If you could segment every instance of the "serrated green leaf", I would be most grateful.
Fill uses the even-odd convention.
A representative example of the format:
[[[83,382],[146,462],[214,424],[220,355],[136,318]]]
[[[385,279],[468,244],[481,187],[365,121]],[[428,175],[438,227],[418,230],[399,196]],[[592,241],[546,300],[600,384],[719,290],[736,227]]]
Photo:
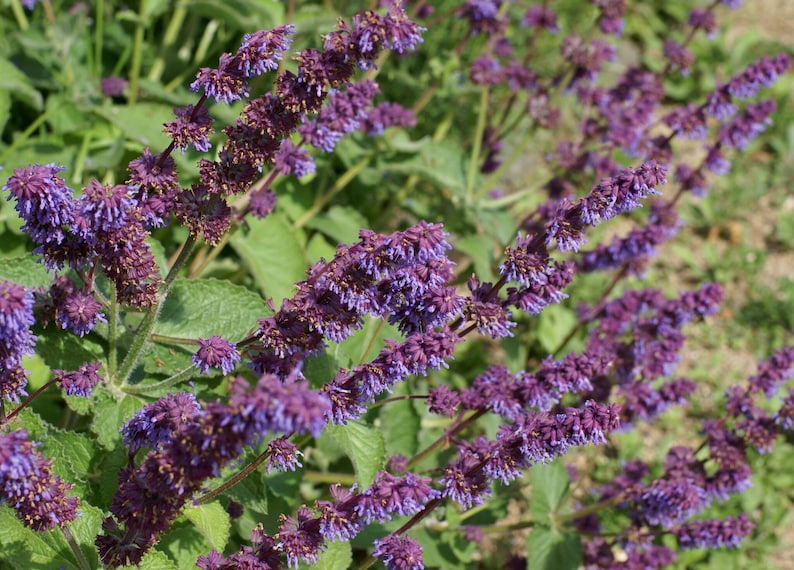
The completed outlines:
[[[568,532],[562,533],[544,526],[538,525],[533,528],[527,538],[528,567],[532,570],[575,570],[579,568],[582,562],[581,544],[578,535]]]
[[[69,524],[69,529],[74,537],[85,557],[88,561],[91,568],[98,568],[100,565],[97,550],[94,542],[97,536],[101,531],[101,525],[105,515],[103,511],[81,500],[79,507],[80,515]]]
[[[123,566],[118,568],[124,570],[178,570],[178,568],[170,558],[163,552],[156,550],[151,550],[144,555],[144,556],[137,566]]]
[[[0,58],[0,90],[9,92],[15,98],[24,102],[35,109],[40,111],[43,106],[43,101],[40,93],[33,86],[30,82],[26,74],[17,68],[14,64],[3,58]]]
[[[65,334],[62,330],[51,327],[40,333],[36,345],[36,352],[51,369],[69,371],[77,370],[84,362],[101,362],[103,359],[104,349],[91,335],[81,338],[71,334]],[[104,369],[99,371],[104,374]]]
[[[301,563],[298,568],[317,570],[345,570],[351,567],[352,561],[352,549],[349,542],[332,542],[327,544],[327,548],[321,553],[316,563],[309,565]]]
[[[236,501],[242,504],[248,509],[250,509],[259,514],[268,514],[267,487],[263,478],[257,471],[244,479],[225,492],[226,495]]]
[[[385,445],[382,434],[362,422],[352,421],[345,425],[329,426],[326,431],[330,436],[345,452],[353,464],[356,475],[356,480],[362,488],[370,487],[377,472],[385,466]]]
[[[218,335],[233,341],[243,338],[256,324],[258,319],[265,316],[266,305],[260,296],[245,288],[226,281],[211,279],[176,279],[155,327],[155,333],[170,336],[196,339]]]
[[[222,553],[229,539],[231,524],[230,519],[228,514],[218,501],[187,507],[183,512],[184,516],[189,520],[202,535],[214,550]]]
[[[27,255],[26,256],[0,260],[0,278],[10,281],[28,288],[49,287],[53,279],[53,275],[48,272],[44,264],[38,262],[37,256]]]
[[[295,291],[294,284],[305,278],[305,271],[308,264],[302,247],[288,224],[279,215],[271,215],[261,220],[253,220],[249,222],[250,232],[239,232],[232,237],[231,244],[247,266],[261,291],[268,297],[272,298],[275,306],[279,307],[283,298],[292,296]]]
[[[530,470],[531,493],[530,504],[530,512],[533,519],[538,525],[550,521],[550,514],[556,512],[569,489],[570,479],[567,471],[559,459],[549,464],[540,464],[533,466]]]
[[[71,557],[67,558],[68,547],[58,531],[37,532],[24,526],[16,517],[14,511],[4,503],[0,508],[0,555],[1,567],[6,568],[13,568],[21,570],[45,570],[53,568],[64,568],[70,570],[78,568]]]
[[[130,420],[139,409],[143,407],[143,403],[137,399],[127,396],[117,399],[104,389],[95,389],[95,411],[92,419],[91,430],[97,437],[97,441],[104,447],[111,449],[120,443],[121,437],[118,431],[126,421]]]
[[[406,457],[411,457],[416,454],[418,446],[417,435],[420,429],[420,419],[411,401],[406,399],[391,402],[383,407],[379,417],[381,422],[381,429],[385,442],[385,447],[389,455],[402,455]],[[401,382],[394,387],[393,395],[397,396],[407,394],[408,390],[407,383]]]

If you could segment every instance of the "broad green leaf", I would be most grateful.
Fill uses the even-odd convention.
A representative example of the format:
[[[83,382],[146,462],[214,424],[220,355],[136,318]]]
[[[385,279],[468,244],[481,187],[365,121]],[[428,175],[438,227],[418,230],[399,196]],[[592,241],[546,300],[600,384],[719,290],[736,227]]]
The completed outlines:
[[[193,523],[196,528],[202,535],[213,549],[219,552],[223,552],[229,538],[231,524],[230,519],[228,514],[218,501],[210,503],[187,507],[183,513],[186,518]]]
[[[576,324],[577,320],[575,313],[570,308],[560,305],[548,305],[538,316],[538,339],[544,349],[549,352],[556,350],[564,339]]]
[[[97,550],[94,542],[97,536],[101,531],[101,526],[104,516],[103,511],[81,500],[79,507],[80,515],[69,524],[69,529],[79,545],[81,550],[92,568],[96,568],[100,567]]]
[[[193,339],[218,335],[233,341],[243,338],[256,324],[258,319],[265,316],[266,305],[259,295],[245,288],[226,281],[211,279],[176,279],[166,301],[155,329],[156,334]]]
[[[84,362],[102,362],[104,351],[102,345],[98,343],[93,335],[80,338],[72,334],[67,334],[53,325],[39,334],[36,346],[36,352],[52,370],[76,371]],[[103,374],[106,372],[103,367],[98,373]]]
[[[0,58],[0,91],[7,91],[15,98],[23,102],[37,110],[42,110],[43,102],[41,95],[30,82],[26,74],[17,68],[14,64],[3,58]]]
[[[71,570],[77,568],[66,543],[59,531],[38,532],[25,527],[17,518],[13,510],[4,503],[0,508],[0,558],[0,568],[12,568],[22,570],[60,568]]]
[[[301,563],[298,568],[317,570],[345,570],[351,567],[352,561],[352,550],[349,542],[332,542],[327,544],[327,548],[321,553],[317,562],[313,564],[309,565]]]
[[[104,389],[95,389],[95,410],[92,419],[91,430],[97,437],[97,441],[104,447],[111,449],[120,444],[121,438],[119,431],[123,424],[132,418],[137,411],[143,407],[143,402],[129,396],[124,396],[118,399]]]
[[[271,297],[277,309],[283,298],[292,296],[295,292],[294,283],[304,279],[307,262],[302,247],[288,224],[279,215],[271,215],[261,220],[249,220],[250,231],[236,233],[231,240],[231,244],[251,272],[258,286],[267,297]]]
[[[470,256],[472,261],[474,273],[480,281],[494,282],[496,280],[494,269],[495,249],[493,239],[485,235],[479,235],[473,234],[455,241],[454,248]]]
[[[148,147],[152,149],[162,149],[168,145],[169,139],[163,131],[163,124],[174,119],[172,107],[154,103],[139,102],[132,106],[120,105],[109,107],[95,107],[93,111],[118,127],[128,139],[135,141],[143,147]]]
[[[43,263],[38,263],[38,256],[26,255],[26,256],[0,260],[0,278],[13,282],[28,288],[47,287],[52,283],[53,275],[49,273]]]
[[[389,456],[398,454],[411,458],[417,451],[418,444],[417,435],[420,429],[420,419],[414,408],[411,400],[401,400],[387,403],[380,412],[381,429],[385,442],[386,449]],[[394,388],[393,395],[403,395],[408,393],[407,382],[400,382]]]
[[[549,521],[550,514],[557,511],[569,488],[570,478],[562,462],[558,459],[549,464],[540,464],[533,466],[530,470],[531,491],[530,512],[534,521],[540,524]]]
[[[153,549],[146,553],[139,564],[136,566],[127,566],[119,567],[123,570],[178,570],[178,568],[170,558],[164,553],[158,550]]]
[[[355,421],[350,421],[345,425],[329,426],[326,431],[335,442],[342,448],[353,463],[357,481],[362,488],[370,487],[378,470],[382,469],[385,464],[385,444],[382,436],[379,432],[363,423]]]
[[[464,195],[466,186],[465,181],[464,154],[462,148],[451,142],[438,141],[431,145],[424,146],[419,154],[405,161],[383,165],[383,171],[401,173],[409,175],[416,175],[433,183],[441,188],[459,197]]]
[[[358,234],[360,229],[365,228],[369,225],[366,219],[357,209],[347,206],[332,206],[329,210],[321,215],[315,216],[306,223],[306,227],[318,230],[326,234],[336,242],[350,244],[358,241]]]
[[[178,568],[193,568],[198,557],[207,554],[212,548],[202,535],[199,530],[183,518],[179,518],[165,533],[160,540],[156,548],[168,555]]]
[[[582,562],[581,544],[578,535],[570,532],[560,532],[541,525],[534,526],[527,538],[528,568],[532,570],[575,570],[579,568]]]
[[[259,514],[266,514],[268,511],[267,486],[261,474],[258,471],[248,476],[228,490],[225,494],[236,501],[242,504],[248,509],[250,509]]]

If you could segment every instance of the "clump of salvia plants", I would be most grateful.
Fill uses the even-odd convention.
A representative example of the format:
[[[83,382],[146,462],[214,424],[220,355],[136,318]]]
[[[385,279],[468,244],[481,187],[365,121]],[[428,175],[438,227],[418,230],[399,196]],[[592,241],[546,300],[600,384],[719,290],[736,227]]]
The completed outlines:
[[[659,421],[666,410],[689,403],[699,384],[675,373],[685,345],[684,328],[718,313],[724,290],[719,283],[702,283],[671,296],[643,281],[651,260],[680,230],[679,205],[703,197],[741,151],[771,124],[776,101],[763,95],[792,64],[787,54],[768,54],[683,101],[667,92],[697,67],[696,47],[714,37],[719,16],[739,1],[692,2],[684,21],[670,21],[651,58],[623,54],[632,18],[644,18],[625,0],[532,3],[485,0],[407,3],[388,0],[339,17],[335,27],[306,33],[310,13],[333,25],[320,5],[289,23],[295,5],[268,29],[247,31],[238,47],[198,70],[162,129],[171,142],[161,148],[129,136],[116,150],[116,164],[91,170],[91,140],[59,139],[80,148],[84,181],[58,161],[38,160],[4,169],[5,216],[18,216],[28,253],[15,252],[0,261],[0,498],[5,528],[0,558],[17,567],[115,568],[120,566],[272,569],[317,563],[327,568],[469,567],[499,558],[486,538],[513,505],[512,529],[530,529],[523,554],[533,568],[664,568],[688,549],[738,549],[755,528],[753,512],[710,518],[707,510],[750,487],[754,457],[771,451],[781,433],[794,429],[794,394],[784,387],[794,371],[794,347],[779,348],[745,383],[728,387],[717,415],[693,419],[689,440],[655,448],[656,459],[615,462],[611,481],[588,478],[572,460],[588,446],[605,446],[618,433]],[[92,71],[90,106],[133,109],[163,95],[141,79],[141,66],[169,63],[157,54],[116,67],[101,58],[122,32],[111,24],[111,7],[99,2],[81,51]],[[49,2],[14,2],[17,25],[54,27],[70,8]],[[545,309],[574,308],[567,330],[551,341],[537,324]],[[568,291],[584,278],[598,284],[571,301]],[[619,216],[625,221],[609,238],[597,227]],[[128,17],[145,40],[147,11]],[[196,22],[206,22],[209,3],[198,3]],[[568,483],[585,479],[586,493],[572,493]],[[177,8],[172,17],[190,21],[189,8]],[[120,127],[102,111],[108,133]]]

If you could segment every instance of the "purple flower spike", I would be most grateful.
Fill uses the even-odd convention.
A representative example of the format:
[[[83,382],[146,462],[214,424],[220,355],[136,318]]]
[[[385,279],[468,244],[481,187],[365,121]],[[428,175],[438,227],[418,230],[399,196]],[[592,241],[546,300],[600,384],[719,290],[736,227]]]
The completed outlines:
[[[746,514],[742,514],[738,517],[727,517],[723,520],[710,520],[689,522],[676,529],[675,534],[682,549],[714,549],[723,548],[734,549],[739,547],[742,540],[748,536],[755,526],[748,518]]]
[[[267,31],[261,31],[245,35],[244,40],[237,53],[240,68],[246,77],[254,77],[278,69],[279,63],[282,59],[282,55],[292,44],[292,36],[295,32],[294,24],[276,27]]]
[[[19,285],[0,279],[0,398],[5,398],[12,402],[17,402],[20,396],[26,396],[27,372],[21,367],[23,355],[31,355],[37,338],[31,334],[29,327],[33,325],[35,321],[33,311],[34,298],[32,292]]]
[[[58,526],[63,526],[75,519],[77,515],[78,498],[65,496],[71,485],[52,474],[51,461],[35,451],[35,445],[27,440],[27,433],[24,429],[9,433],[0,433],[0,503],[5,503],[14,510],[23,524],[36,531],[45,531]]]
[[[82,397],[90,397],[93,387],[104,379],[98,372],[102,365],[97,362],[85,362],[76,371],[66,372],[59,370],[53,370],[54,377],[60,382],[62,390],[63,388],[67,395],[74,395]]]
[[[293,471],[302,466],[299,457],[304,455],[294,444],[285,438],[277,438],[268,443],[267,453],[269,453],[267,469],[268,474],[272,471]]]
[[[223,374],[229,374],[235,367],[240,360],[240,356],[236,349],[236,344],[226,340],[219,336],[215,335],[207,339],[197,339],[197,343],[200,347],[196,354],[192,355],[192,361],[200,370],[204,374],[209,374],[209,368],[220,368]]]
[[[296,519],[281,514],[281,523],[276,538],[278,542],[278,548],[286,554],[288,568],[298,567],[299,560],[311,564],[317,562],[324,545],[324,538],[320,532],[319,521],[313,517],[307,507],[303,506],[297,510]]]
[[[84,336],[94,329],[97,322],[106,322],[104,315],[100,312],[101,304],[95,299],[93,294],[86,293],[81,290],[67,296],[58,308],[57,319],[62,329],[69,329],[79,336]]]
[[[182,392],[175,394],[170,394],[144,407],[128,422],[120,430],[124,442],[128,447],[131,454],[141,447],[148,447],[152,449],[158,449],[162,443],[170,440],[173,434],[181,425],[192,421],[200,413],[201,409],[194,395],[189,393]]]
[[[407,537],[403,537],[393,534],[391,534],[386,537],[375,541],[375,550],[373,554],[376,558],[380,559],[388,570],[423,570],[424,566],[421,547],[414,539]]]
[[[212,120],[206,108],[202,106],[196,110],[192,104],[181,108],[174,108],[174,113],[178,119],[166,122],[163,129],[174,142],[174,147],[184,152],[191,143],[198,152],[207,152],[211,146],[209,136],[214,132],[212,128]]]

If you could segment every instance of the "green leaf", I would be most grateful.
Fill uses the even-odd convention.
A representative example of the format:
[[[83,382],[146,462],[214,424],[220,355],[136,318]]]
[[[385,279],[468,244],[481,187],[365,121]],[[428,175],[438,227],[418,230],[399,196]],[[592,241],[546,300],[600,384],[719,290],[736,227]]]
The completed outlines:
[[[335,442],[342,448],[353,464],[357,481],[362,488],[367,488],[371,485],[378,470],[382,469],[385,464],[385,445],[382,434],[362,422],[352,421],[345,425],[329,426],[326,431]]]
[[[357,209],[347,206],[332,206],[328,211],[321,215],[316,216],[312,218],[306,223],[306,227],[318,230],[324,233],[338,243],[352,243],[358,241],[358,234],[360,229],[369,225],[366,219]]]
[[[305,271],[308,264],[301,246],[293,231],[281,216],[271,215],[261,220],[249,220],[250,231],[246,233],[239,232],[232,237],[231,244],[251,272],[257,285],[265,295],[272,298],[275,306],[279,306],[283,298],[292,296],[295,292],[294,283],[305,278]]]
[[[541,464],[533,466],[530,470],[531,493],[530,506],[530,512],[534,521],[541,524],[550,521],[550,515],[557,511],[568,491],[570,482],[570,478],[562,462],[558,459],[547,465]]]
[[[41,95],[30,82],[26,74],[17,68],[14,64],[3,58],[0,58],[0,91],[7,91],[15,98],[25,103],[39,111],[42,110],[43,102]]]
[[[463,238],[456,240],[454,248],[470,256],[476,276],[482,281],[495,282],[494,263],[495,256],[493,240],[489,237],[484,235],[470,235]]]
[[[165,553],[157,550],[151,550],[145,554],[140,563],[136,566],[125,566],[119,567],[123,570],[178,570],[178,568]]]
[[[435,141],[431,144],[427,144],[423,146],[420,153],[408,160],[396,163],[383,165],[383,170],[387,172],[403,173],[410,175],[417,175],[454,194],[461,197],[465,194],[465,175],[463,150],[455,143],[448,141]]]
[[[186,518],[193,523],[196,528],[202,535],[213,549],[219,552],[223,552],[228,541],[229,537],[231,524],[229,516],[219,502],[216,501],[211,503],[187,507],[183,513]]]
[[[386,449],[389,455],[402,455],[406,457],[411,457],[416,454],[418,446],[418,440],[417,436],[420,429],[420,419],[413,405],[411,400],[398,400],[385,405],[380,413],[381,429],[385,442]],[[398,396],[408,394],[407,382],[401,382],[394,386],[393,395]]]
[[[70,371],[76,370],[85,362],[102,362],[104,351],[102,345],[98,343],[93,335],[80,338],[71,334],[67,334],[51,325],[48,329],[39,334],[36,346],[36,352],[51,369]],[[100,369],[100,374],[104,373],[104,369]]]
[[[345,570],[351,567],[352,563],[352,550],[349,542],[332,542],[327,544],[327,548],[321,553],[317,562],[313,564],[309,565],[301,563],[298,568],[317,570]]]
[[[26,256],[0,260],[0,278],[13,282],[28,288],[47,287],[52,283],[53,275],[48,272],[44,264],[38,262],[36,256],[26,255]]]
[[[218,335],[233,341],[243,338],[256,324],[258,318],[265,316],[266,305],[259,295],[245,288],[226,281],[211,279],[176,279],[153,332],[163,335],[194,339]]]
[[[13,568],[21,570],[64,568],[71,570],[77,567],[66,544],[59,531],[38,532],[24,526],[15,515],[14,511],[4,503],[0,508],[0,555],[1,567],[6,568]]]
[[[91,568],[100,568],[98,555],[94,541],[101,530],[101,525],[105,515],[103,511],[89,504],[82,500],[79,506],[80,515],[69,524],[69,529],[89,563]]]
[[[242,504],[247,508],[261,515],[268,513],[268,507],[267,488],[264,479],[258,471],[250,475],[226,491],[225,495]]]
[[[581,545],[578,534],[556,531],[545,526],[539,525],[533,528],[527,538],[528,568],[532,570],[575,570],[580,567],[582,560]]]
[[[120,443],[121,438],[119,431],[123,424],[132,418],[137,411],[143,407],[143,403],[136,399],[129,396],[124,396],[118,399],[106,390],[97,388],[95,392],[95,412],[92,418],[91,430],[97,437],[97,441],[104,447],[111,449]]]
[[[157,149],[165,148],[169,144],[169,139],[163,131],[163,124],[174,119],[173,109],[169,106],[154,103],[139,102],[132,106],[120,105],[109,107],[98,107],[92,108],[96,113],[115,125],[124,133],[127,138],[136,142],[142,146]]]
[[[566,337],[576,324],[577,318],[575,314],[570,308],[559,305],[548,305],[538,316],[538,324],[537,337],[541,345],[546,351],[551,352],[557,349],[564,338]]]

